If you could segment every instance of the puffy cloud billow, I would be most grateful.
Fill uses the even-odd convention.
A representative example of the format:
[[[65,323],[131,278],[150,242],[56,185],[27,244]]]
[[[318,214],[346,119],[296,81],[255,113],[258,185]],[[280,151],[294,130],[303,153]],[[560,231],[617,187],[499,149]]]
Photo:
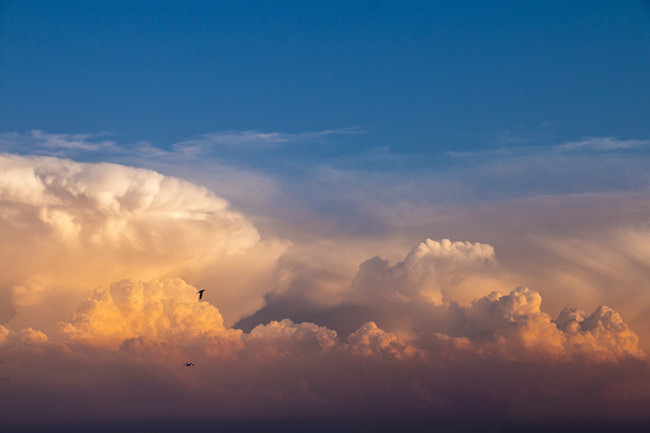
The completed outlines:
[[[587,358],[593,361],[614,361],[628,357],[644,359],[646,354],[639,348],[638,337],[622,320],[617,312],[606,306],[602,306],[589,316],[578,310],[572,309],[564,309],[555,321],[547,314],[541,311],[542,298],[539,293],[524,287],[520,287],[506,295],[495,292],[476,300],[469,306],[450,305],[449,312],[450,321],[449,334],[466,340],[479,350],[514,359],[539,359],[540,357],[556,359]]]
[[[391,266],[387,261],[377,257],[364,262],[361,266],[353,284],[355,291],[359,293],[360,302],[377,299],[377,302],[420,302],[438,304],[442,303],[445,287],[451,286],[453,280],[465,277],[480,264],[494,260],[494,248],[487,244],[464,242],[453,242],[448,239],[437,241],[428,239],[411,251],[403,261]]]
[[[321,317],[332,327],[348,335],[365,321],[374,321],[381,327],[392,331],[409,332],[415,330],[431,330],[440,326],[434,323],[444,319],[444,306],[455,298],[455,291],[461,284],[468,285],[484,271],[496,263],[494,248],[486,243],[426,239],[415,247],[401,260],[394,263],[377,255],[361,263],[347,290],[328,297],[321,304]],[[300,303],[300,294],[294,291],[277,297],[267,311],[284,304]],[[319,307],[312,300],[306,300],[306,307],[317,311]],[[263,318],[266,314],[264,309],[258,315]],[[331,306],[331,299],[338,299],[335,305]],[[343,320],[339,319],[342,315],[346,316]],[[286,315],[292,312],[284,311]]]
[[[240,331],[226,329],[221,315],[217,308],[205,302],[197,302],[197,290],[180,279],[146,282],[127,280],[113,283],[107,291],[99,290],[77,310],[72,320],[63,324],[63,332],[68,339],[85,341],[89,344],[104,344],[117,347],[125,340],[133,338],[141,338],[150,341],[178,344],[191,341],[198,338],[209,338],[233,334],[239,335]]]

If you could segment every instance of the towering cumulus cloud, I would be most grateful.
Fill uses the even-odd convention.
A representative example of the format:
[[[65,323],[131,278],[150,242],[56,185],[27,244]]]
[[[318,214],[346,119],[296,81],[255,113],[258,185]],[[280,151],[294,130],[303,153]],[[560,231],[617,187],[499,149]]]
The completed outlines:
[[[542,298],[539,293],[524,287],[520,287],[506,295],[494,292],[485,297],[475,300],[470,306],[464,307],[452,304],[449,309],[450,325],[449,334],[458,336],[483,351],[514,359],[539,359],[540,357],[558,359],[582,358],[587,357],[594,361],[615,361],[622,358],[629,357],[643,359],[645,355],[638,345],[638,337],[622,320],[619,314],[606,306],[599,307],[594,313],[587,317],[581,311],[565,309],[555,321],[547,314],[541,311]]]
[[[260,289],[254,288],[255,277],[262,278],[271,272],[284,247],[281,242],[261,242],[257,230],[240,214],[229,209],[227,203],[204,188],[153,171],[103,163],[87,164],[54,158],[0,155],[0,231],[3,241],[0,247],[0,288],[4,302],[12,301],[14,311],[3,311],[3,321],[15,314],[15,320],[23,325],[42,317],[41,326],[51,319],[54,312],[61,312],[54,319],[62,319],[97,286],[126,278],[146,280],[162,277],[184,277],[197,284],[209,284],[210,295],[226,304],[234,315],[250,312],[261,304]],[[233,272],[247,269],[248,279],[233,279]]]
[[[486,243],[427,239],[395,263],[376,256],[359,264],[357,275],[337,290],[337,300],[315,298],[322,308],[305,321],[283,317],[253,325],[248,333],[230,326],[237,319],[257,312],[271,296],[292,296],[280,290],[290,276],[281,259],[288,242],[263,238],[247,219],[207,189],[156,172],[110,164],[86,164],[53,158],[36,157],[0,156],[0,287],[3,305],[0,344],[0,427],[33,421],[37,423],[148,419],[210,419],[248,417],[435,420],[468,416],[502,421],[616,418],[623,408],[628,417],[642,419],[650,399],[650,370],[638,338],[614,309],[601,305],[591,315],[572,307],[563,309],[555,319],[543,311],[540,291],[522,287],[480,295],[471,302],[455,303],[455,290],[498,265],[494,248]],[[320,320],[328,310],[350,312],[342,321],[355,324],[351,332],[337,332],[336,315],[330,315],[332,326]],[[196,292],[207,289],[201,301]]]
[[[392,266],[386,261],[378,257],[368,260],[362,264],[354,282],[354,288],[359,294],[361,299],[369,299],[376,298],[381,301],[420,302],[438,304],[442,303],[445,287],[451,287],[453,281],[468,275],[479,264],[494,260],[494,250],[492,246],[486,244],[465,242],[453,242],[448,239],[444,239],[440,242],[428,239],[411,251],[404,260]]]
[[[222,317],[217,308],[205,302],[197,302],[196,289],[179,279],[174,280],[156,281],[145,283],[127,280],[113,283],[108,291],[100,290],[80,307],[70,323],[65,324],[63,330],[67,337],[77,340],[82,340],[92,344],[104,344],[116,347],[126,339],[137,338],[176,344],[199,338],[212,338],[233,333],[237,335],[239,331],[229,331],[225,328]]]

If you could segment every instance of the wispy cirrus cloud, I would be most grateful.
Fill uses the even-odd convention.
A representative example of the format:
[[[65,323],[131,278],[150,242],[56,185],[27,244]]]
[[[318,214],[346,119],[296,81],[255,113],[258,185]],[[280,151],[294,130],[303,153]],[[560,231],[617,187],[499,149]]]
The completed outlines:
[[[345,128],[303,132],[299,133],[267,132],[252,130],[239,131],[235,130],[219,131],[198,135],[173,143],[169,151],[148,142],[141,142],[126,144],[103,138],[110,134],[106,132],[94,133],[69,133],[63,134],[51,133],[40,130],[31,130],[24,133],[14,132],[0,133],[0,151],[14,153],[34,153],[48,155],[74,157],[81,153],[100,152],[122,156],[126,153],[163,158],[173,154],[183,153],[187,155],[206,156],[219,149],[242,150],[278,149],[284,144],[295,143],[306,143],[320,141],[331,136],[365,134],[365,130],[359,127]]]
[[[650,148],[650,140],[640,140],[632,139],[624,140],[613,137],[589,137],[583,139],[564,143],[556,146],[555,148],[560,151],[575,152],[575,151],[592,152],[609,152],[630,150],[645,149]]]
[[[586,137],[580,139],[557,143],[542,144],[538,143],[531,144],[522,142],[514,139],[506,142],[500,142],[502,145],[485,150],[455,151],[445,151],[446,155],[453,158],[480,158],[503,157],[520,157],[546,155],[548,156],[568,154],[583,154],[612,152],[619,152],[636,150],[650,149],[650,140],[634,139],[621,139],[614,137]]]
[[[23,152],[53,155],[64,155],[69,153],[82,152],[94,152],[112,150],[116,150],[117,144],[115,141],[103,139],[108,133],[86,134],[62,134],[50,133],[39,130],[31,130],[23,134],[15,132],[10,132],[0,133],[0,148],[4,151],[25,153]]]
[[[350,127],[352,128],[333,129],[311,132],[294,133],[274,132],[263,132],[254,130],[236,131],[221,131],[205,134],[175,143],[173,147],[175,151],[199,153],[209,152],[217,149],[244,150],[276,149],[285,144],[292,143],[304,143],[321,140],[329,136],[355,134],[364,134],[365,131],[357,127]]]

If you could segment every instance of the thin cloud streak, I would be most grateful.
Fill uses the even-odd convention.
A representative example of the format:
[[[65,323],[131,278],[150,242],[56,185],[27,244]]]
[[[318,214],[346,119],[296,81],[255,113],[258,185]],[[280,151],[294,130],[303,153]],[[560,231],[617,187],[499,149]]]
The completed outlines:
[[[627,150],[648,149],[650,146],[650,140],[620,140],[613,137],[593,137],[582,140],[566,143],[558,146],[559,149],[563,151],[590,151],[605,152],[621,150]]]
[[[518,140],[512,140],[517,144],[509,146],[500,146],[494,149],[475,151],[446,151],[445,154],[455,158],[479,158],[528,156],[548,154],[577,153],[586,153],[609,152],[639,150],[648,149],[650,146],[650,140],[624,140],[613,137],[587,137],[583,139],[552,145],[532,145],[520,146]]]
[[[116,151],[118,147],[116,142],[111,140],[100,140],[100,138],[107,135],[107,133],[92,134],[55,134],[46,132],[39,130],[31,130],[24,134],[13,132],[9,133],[5,132],[0,134],[0,148],[7,152],[47,154],[61,156],[83,152]]]
[[[290,143],[307,142],[324,138],[329,136],[353,134],[365,134],[365,131],[356,127],[351,128],[335,129],[314,132],[294,133],[289,133],[275,132],[267,133],[256,131],[224,131],[201,135],[197,137],[175,143],[173,147],[175,151],[197,153],[206,152],[210,152],[220,148],[226,148],[244,150],[248,150],[271,149],[278,148],[283,144]]]

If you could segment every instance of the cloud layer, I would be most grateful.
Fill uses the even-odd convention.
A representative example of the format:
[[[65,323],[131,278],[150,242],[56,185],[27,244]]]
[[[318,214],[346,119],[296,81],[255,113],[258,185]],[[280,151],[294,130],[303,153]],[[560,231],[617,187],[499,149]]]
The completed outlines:
[[[442,316],[447,332],[392,333],[368,321],[343,340],[335,331],[312,323],[295,323],[287,319],[257,326],[249,334],[225,327],[218,309],[196,299],[196,289],[179,279],[147,282],[123,280],[95,293],[68,322],[60,323],[60,331],[50,336],[30,328],[15,332],[0,326],[0,347],[3,356],[2,377],[3,419],[19,423],[25,412],[18,407],[29,399],[31,416],[40,421],[100,420],[104,417],[147,419],[162,410],[168,419],[279,416],[366,418],[378,412],[384,416],[431,417],[464,413],[483,414],[499,420],[540,420],[546,416],[611,419],[618,411],[608,405],[621,398],[627,405],[628,412],[639,419],[650,396],[648,365],[635,337],[616,312],[604,306],[588,316],[576,310],[566,310],[554,321],[540,310],[540,293],[521,287],[505,295],[492,293],[465,307],[450,303],[430,312]],[[598,391],[590,395],[570,387],[597,384]],[[582,399],[566,407],[553,407],[558,396],[563,399]],[[518,404],[527,409],[525,414],[514,410]],[[183,365],[191,360],[193,367]]]
[[[365,249],[351,250],[334,239],[290,248],[288,241],[264,238],[244,215],[231,209],[226,201],[204,188],[154,171],[104,163],[90,164],[55,158],[0,155],[0,294],[4,307],[0,331],[0,419],[9,424],[89,421],[245,417],[368,419],[375,417],[418,419],[468,416],[505,421],[553,419],[642,419],[650,399],[650,367],[637,335],[615,309],[601,304],[587,314],[571,305],[552,315],[543,311],[541,289],[503,285],[509,279],[496,274],[502,260],[490,243],[430,238],[388,259],[370,255],[350,265]],[[257,318],[245,332],[231,325],[237,320],[250,314]],[[262,321],[259,314],[276,306],[275,316]],[[357,270],[346,279],[338,263]],[[570,256],[580,244],[564,251],[550,241],[554,249]],[[472,301],[461,301],[458,293],[475,295]],[[638,258],[646,257],[644,248],[637,248]],[[197,299],[199,289],[206,289],[202,300]]]

